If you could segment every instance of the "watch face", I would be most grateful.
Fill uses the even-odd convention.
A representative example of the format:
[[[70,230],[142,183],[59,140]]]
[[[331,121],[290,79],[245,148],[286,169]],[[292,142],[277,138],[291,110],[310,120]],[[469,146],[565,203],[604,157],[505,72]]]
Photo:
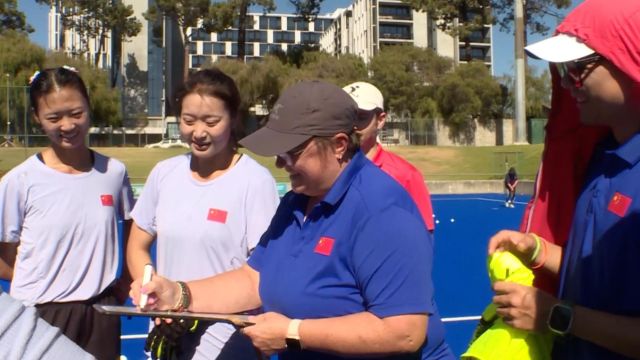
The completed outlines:
[[[573,312],[571,307],[563,304],[556,304],[552,309],[549,317],[548,324],[550,329],[556,333],[565,334],[569,331],[571,325],[572,319],[572,312]]]
[[[285,340],[287,347],[288,350],[297,351],[298,351],[302,350],[300,342],[298,339],[290,338],[286,338]]]

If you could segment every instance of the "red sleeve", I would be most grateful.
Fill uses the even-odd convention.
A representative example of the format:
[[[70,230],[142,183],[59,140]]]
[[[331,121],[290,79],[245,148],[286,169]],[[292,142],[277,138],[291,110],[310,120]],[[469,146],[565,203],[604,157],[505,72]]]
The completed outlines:
[[[420,212],[429,231],[434,231],[434,225],[433,212],[429,190],[421,174],[416,170],[412,175],[410,181],[407,183],[406,188],[416,204]]]
[[[533,232],[554,244],[564,246],[568,238],[573,218],[577,198],[582,188],[586,173],[587,167],[595,146],[609,130],[601,128],[584,126],[580,123],[578,109],[568,90],[562,88],[556,71],[552,68],[553,86],[552,104],[546,129],[545,144],[541,165],[536,178],[534,194],[526,208],[521,225],[520,230],[524,232]],[[534,285],[551,293],[556,293],[557,283],[556,279],[540,271],[536,276]]]

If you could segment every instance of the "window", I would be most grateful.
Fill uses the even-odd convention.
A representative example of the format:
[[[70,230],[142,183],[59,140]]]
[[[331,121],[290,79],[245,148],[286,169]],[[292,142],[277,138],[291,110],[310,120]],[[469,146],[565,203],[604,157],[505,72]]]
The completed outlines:
[[[204,41],[211,41],[211,35],[205,31],[201,29],[197,28],[191,28],[191,40],[194,41],[199,41],[197,40]]]
[[[478,48],[473,47],[471,48],[461,47],[459,53],[460,60],[463,61],[478,60],[486,62],[491,60],[486,56],[488,49]]]
[[[320,39],[320,34],[318,33],[308,32],[304,32],[302,33],[301,34],[301,43],[304,44],[318,44]]]
[[[208,56],[198,55],[194,55],[191,57],[192,63],[191,67],[194,68],[198,68],[204,64],[210,57]]]
[[[253,44],[245,44],[245,55],[250,56],[252,56],[254,53],[254,48]],[[237,55],[238,53],[238,44],[233,42],[231,51],[232,55]]]
[[[267,41],[267,33],[268,32],[264,31],[251,30],[246,32],[246,37],[245,41],[248,42],[257,42],[266,43]]]
[[[264,56],[270,53],[282,51],[282,45],[278,44],[260,44],[260,56]]]
[[[462,41],[466,41],[479,43],[490,42],[485,37],[485,31],[481,30],[477,30],[472,32]]]
[[[290,31],[297,30],[308,31],[309,25],[309,23],[300,18],[294,17],[288,17],[287,20],[287,30],[292,30]]]
[[[295,41],[295,34],[294,32],[282,31],[275,31],[273,34],[273,42],[278,43],[294,43]]]
[[[279,17],[265,16],[260,16],[259,21],[259,28],[265,30],[269,29],[274,30],[281,30],[281,18]]]
[[[332,23],[332,19],[315,19],[314,24],[314,31],[319,32],[323,32],[330,27]]]
[[[187,45],[189,54],[197,54],[197,44],[194,42],[189,42]]]
[[[214,42],[210,42],[208,43],[203,43],[203,54],[208,55],[221,55],[225,54],[225,44],[223,43]]]
[[[221,33],[218,33],[218,41],[237,41],[238,39],[238,31],[236,30],[226,30]]]
[[[380,25],[380,39],[411,39],[412,37],[411,30],[409,26],[397,25]]]
[[[379,9],[379,17],[388,17],[402,19],[411,19],[411,11],[409,7],[391,6],[381,6]]]

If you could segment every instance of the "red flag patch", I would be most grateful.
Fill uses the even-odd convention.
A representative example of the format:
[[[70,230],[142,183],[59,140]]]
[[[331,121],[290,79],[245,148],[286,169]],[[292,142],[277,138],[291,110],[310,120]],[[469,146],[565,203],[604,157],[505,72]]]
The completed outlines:
[[[207,219],[207,220],[222,223],[226,223],[227,215],[227,211],[219,209],[210,208],[208,212]]]
[[[100,195],[100,199],[103,206],[113,206],[113,196],[110,194],[102,194],[104,195]]]
[[[331,254],[335,239],[328,237],[321,237],[318,242],[314,250],[315,253],[321,254],[327,256]]]
[[[610,201],[608,208],[609,211],[623,218],[631,204],[632,200],[631,198],[618,192],[615,192]]]

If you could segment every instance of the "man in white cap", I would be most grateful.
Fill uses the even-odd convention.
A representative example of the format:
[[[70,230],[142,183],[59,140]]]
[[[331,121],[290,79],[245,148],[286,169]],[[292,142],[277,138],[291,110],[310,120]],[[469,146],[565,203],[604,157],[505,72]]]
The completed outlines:
[[[356,130],[360,137],[360,148],[371,161],[401,184],[413,199],[419,209],[428,230],[433,233],[434,229],[433,211],[429,192],[422,175],[414,166],[401,157],[391,152],[385,151],[377,139],[379,131],[384,127],[387,114],[384,110],[384,97],[377,87],[367,82],[355,82],[342,88],[354,99],[358,106],[358,117],[356,123]]]
[[[505,322],[515,328],[540,332],[550,331],[557,335],[552,354],[552,359],[640,359],[640,260],[640,243],[638,233],[640,226],[640,100],[640,0],[586,0],[574,9],[557,28],[557,35],[527,47],[528,55],[552,62],[553,92],[545,150],[532,205],[528,211],[523,232],[501,231],[490,240],[489,252],[508,250],[529,263],[532,269],[554,275],[559,281],[558,292],[553,295],[535,288],[507,282],[497,282],[492,286],[497,295],[492,298]],[[569,218],[569,229],[559,227]],[[574,198],[573,207],[567,204]],[[588,130],[598,126],[598,131]]]

